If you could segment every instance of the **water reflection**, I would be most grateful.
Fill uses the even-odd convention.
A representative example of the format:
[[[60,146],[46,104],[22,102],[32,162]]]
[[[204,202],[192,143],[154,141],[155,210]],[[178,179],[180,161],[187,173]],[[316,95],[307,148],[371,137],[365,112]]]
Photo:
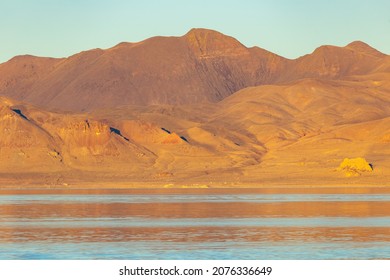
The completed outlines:
[[[244,242],[277,242],[288,241],[311,242],[325,242],[331,240],[334,242],[365,242],[369,241],[384,242],[390,242],[390,227],[317,227],[313,228],[307,227],[226,227],[208,227],[120,227],[116,228],[98,227],[52,228],[45,227],[23,228],[0,228],[0,242],[19,242],[38,241],[47,242],[115,242],[138,241],[151,241],[155,240],[177,242],[202,242],[206,241],[215,242],[221,241],[226,242]]]
[[[131,194],[90,194],[86,195],[54,194],[30,194],[32,195],[21,194],[17,195],[1,195],[0,205],[5,205],[9,204],[13,205],[18,204],[45,203],[49,204],[80,203],[105,203],[108,201],[111,203],[176,203],[193,203],[197,202],[208,203],[227,203],[241,201],[256,203],[300,202],[305,202],[326,201],[331,202],[362,201],[366,202],[373,201],[390,201],[390,194],[356,194],[352,195],[340,194],[184,194]]]
[[[327,189],[307,189],[289,189],[200,190],[32,190],[30,196],[26,190],[0,190],[0,259],[197,259],[318,259],[355,259],[390,258],[390,198],[388,189],[370,189],[361,188],[351,189],[349,194],[343,189],[331,192]]]
[[[48,203],[6,204],[0,205],[0,209],[1,217],[30,218],[28,219],[50,217],[122,217],[135,216],[161,218],[207,218],[211,217],[218,218],[238,217],[242,218],[249,217],[308,217],[325,216],[348,217],[386,217],[390,215],[390,201],[366,201],[328,202],[329,201],[301,202],[263,203],[243,202],[215,203],[211,202],[169,203],[111,203],[108,197],[106,203],[60,203],[54,204]]]

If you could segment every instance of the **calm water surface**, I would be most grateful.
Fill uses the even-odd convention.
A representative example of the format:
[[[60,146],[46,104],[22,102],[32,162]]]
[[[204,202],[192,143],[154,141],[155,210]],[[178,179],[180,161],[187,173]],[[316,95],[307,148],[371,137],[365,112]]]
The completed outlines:
[[[390,259],[390,188],[275,188],[271,189],[228,189],[138,190],[0,190],[0,259],[278,259]]]

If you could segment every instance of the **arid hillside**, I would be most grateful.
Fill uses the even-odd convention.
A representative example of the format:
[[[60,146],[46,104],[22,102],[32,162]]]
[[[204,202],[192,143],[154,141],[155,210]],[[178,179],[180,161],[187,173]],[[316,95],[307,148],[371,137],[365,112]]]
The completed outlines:
[[[193,29],[182,37],[154,37],[138,43],[121,43],[114,47],[106,50],[97,49],[83,52],[64,59],[51,59],[26,56],[14,58],[0,66],[0,94],[16,99],[22,99],[35,105],[53,109],[76,111],[82,111],[100,108],[108,108],[119,105],[190,104],[197,102],[218,101],[244,87],[273,82],[288,60],[259,48],[247,48],[235,39],[214,31],[202,29]]]
[[[24,185],[47,186],[149,186],[254,186],[279,185],[389,185],[390,179],[390,61],[388,56],[361,42],[354,42],[344,47],[322,46],[310,54],[294,60],[289,60],[257,47],[247,48],[235,39],[214,31],[194,28],[182,37],[156,37],[137,43],[122,43],[110,49],[86,51],[64,59],[41,58],[29,56],[16,57],[0,65],[0,180],[2,186]],[[364,171],[349,166],[346,171],[339,166],[345,158],[362,158],[370,164]]]
[[[362,42],[353,42],[345,47],[323,46],[316,49],[313,53],[294,60],[289,60],[257,47],[247,48],[235,39],[215,31],[204,29],[193,29],[181,37],[154,37],[138,43],[121,43],[114,47],[106,50],[96,49],[83,52],[64,59],[55,59],[26,56],[20,56],[0,65],[0,95],[27,102],[48,109],[77,112],[114,107],[121,105],[179,105],[206,102],[217,102],[243,88],[267,84],[282,84],[305,78],[339,79],[352,75],[368,74],[376,70],[386,70],[388,66],[388,57]]]

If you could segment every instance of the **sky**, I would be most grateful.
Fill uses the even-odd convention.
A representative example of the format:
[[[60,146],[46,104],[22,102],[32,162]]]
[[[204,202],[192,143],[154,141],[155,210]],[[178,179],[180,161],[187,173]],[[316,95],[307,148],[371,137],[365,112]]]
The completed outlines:
[[[66,57],[84,50],[96,48],[109,48],[121,42],[138,42],[153,36],[182,36],[194,27],[212,29],[234,37],[248,47],[258,46],[288,58],[295,58],[311,52],[320,45],[332,45],[343,46],[355,40],[361,40],[385,53],[390,54],[390,0],[384,0],[229,0],[143,0],[0,0],[0,63],[8,60],[17,55],[27,54],[50,57]]]

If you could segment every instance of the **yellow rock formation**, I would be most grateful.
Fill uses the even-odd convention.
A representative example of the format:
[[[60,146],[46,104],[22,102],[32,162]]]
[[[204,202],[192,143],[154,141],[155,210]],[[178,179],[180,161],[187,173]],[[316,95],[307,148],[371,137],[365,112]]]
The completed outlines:
[[[363,158],[359,157],[357,158],[351,158],[353,159],[345,158],[343,161],[340,165],[338,169],[340,171],[344,171],[346,176],[348,177],[361,175],[362,172],[372,172],[373,170],[372,166]]]

